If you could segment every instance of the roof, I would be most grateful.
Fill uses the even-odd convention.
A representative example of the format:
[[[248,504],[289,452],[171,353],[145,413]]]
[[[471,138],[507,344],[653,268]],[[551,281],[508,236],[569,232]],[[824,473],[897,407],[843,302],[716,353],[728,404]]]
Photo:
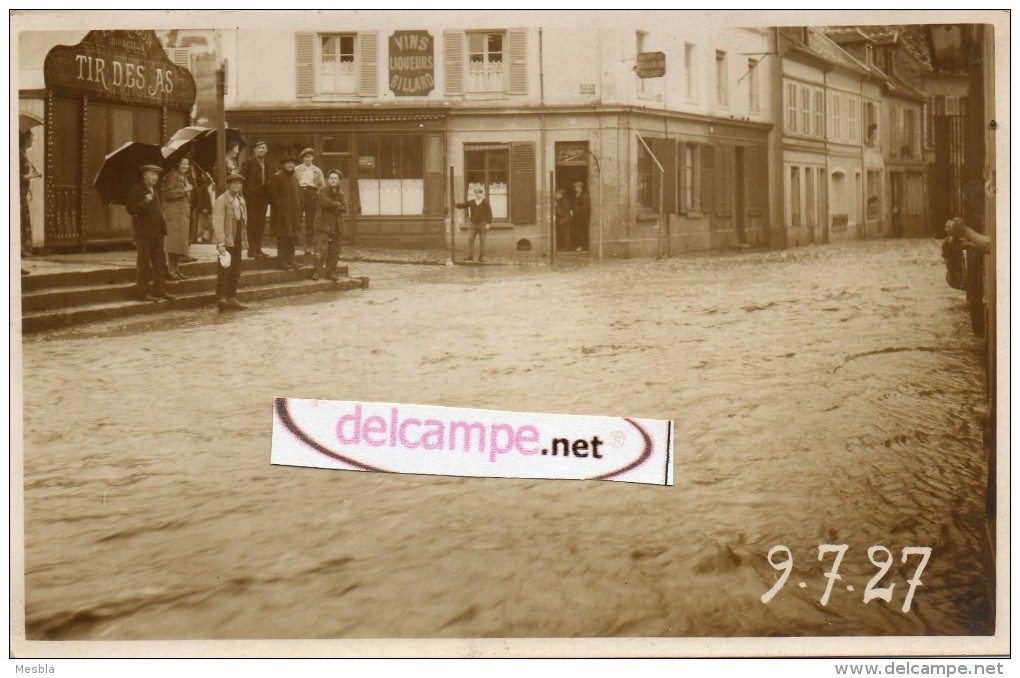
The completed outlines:
[[[870,75],[872,71],[863,63],[858,60],[828,37],[820,29],[808,28],[809,49],[821,55],[834,64]]]

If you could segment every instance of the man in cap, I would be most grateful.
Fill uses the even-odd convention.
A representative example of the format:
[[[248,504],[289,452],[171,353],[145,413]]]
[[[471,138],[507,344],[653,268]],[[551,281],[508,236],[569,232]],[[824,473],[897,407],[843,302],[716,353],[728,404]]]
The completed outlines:
[[[278,260],[279,267],[285,269],[295,269],[300,268],[294,260],[296,238],[300,232],[300,222],[302,210],[301,191],[295,173],[296,160],[292,157],[286,157],[281,161],[282,167],[272,178],[270,185],[271,213],[271,230],[277,240]]]
[[[455,207],[468,210],[469,226],[469,235],[468,239],[469,251],[466,261],[473,261],[474,245],[476,236],[479,240],[479,262],[485,262],[485,248],[486,234],[490,227],[493,217],[490,204],[484,197],[485,190],[480,186],[475,186],[473,190],[473,199],[464,203],[455,203]]]
[[[266,214],[270,199],[270,186],[272,171],[266,160],[268,145],[264,140],[257,140],[253,148],[253,157],[248,158],[241,166],[240,172],[245,178],[244,190],[249,216],[248,227],[248,257],[255,259],[263,259],[267,256],[262,250],[262,239],[265,228]]]
[[[222,311],[245,308],[236,297],[238,280],[240,276],[243,250],[248,244],[246,229],[248,219],[246,202],[242,194],[245,176],[232,172],[227,179],[227,191],[218,197],[213,206],[213,240],[220,255],[226,252],[230,254],[230,263],[228,267],[218,266],[217,271],[216,295],[218,308]]]
[[[157,165],[145,165],[140,168],[142,182],[134,187],[125,200],[126,209],[132,217],[133,233],[137,251],[136,295],[140,301],[159,302],[176,298],[166,291],[166,258],[163,241],[167,231],[167,225],[162,213],[161,201],[156,186],[160,179],[163,169]],[[153,287],[150,292],[150,280]]]
[[[301,188],[302,204],[302,220],[304,224],[305,254],[311,254],[313,249],[314,221],[316,212],[318,191],[326,186],[322,170],[313,164],[315,153],[312,148],[305,148],[301,153],[301,163],[295,169],[295,175]]]

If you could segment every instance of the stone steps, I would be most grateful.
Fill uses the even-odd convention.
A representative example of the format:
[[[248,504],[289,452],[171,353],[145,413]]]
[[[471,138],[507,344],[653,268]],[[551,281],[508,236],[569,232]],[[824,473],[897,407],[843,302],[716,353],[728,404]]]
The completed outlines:
[[[215,303],[216,261],[186,264],[180,267],[190,279],[167,282],[167,291],[177,297],[174,301],[158,303],[139,301],[135,298],[135,270],[127,267],[53,273],[22,277],[22,332],[26,333],[42,331],[136,315],[147,315],[173,310],[181,310],[211,306]],[[238,298],[244,303],[286,296],[367,288],[368,278],[349,278],[347,266],[338,267],[339,281],[311,280],[312,268],[307,264],[296,270],[279,270],[269,263],[245,260],[238,286]],[[297,262],[302,264],[302,257],[296,257]]]

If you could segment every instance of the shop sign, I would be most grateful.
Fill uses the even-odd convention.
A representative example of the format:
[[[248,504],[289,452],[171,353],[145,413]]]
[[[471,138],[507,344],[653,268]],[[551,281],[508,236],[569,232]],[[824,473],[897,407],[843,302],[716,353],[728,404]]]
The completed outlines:
[[[154,30],[112,30],[107,31],[90,31],[81,42],[73,46],[56,46],[48,53],[44,65],[45,86],[63,94],[82,95],[115,102],[166,106],[178,109],[192,107],[197,90],[191,72],[172,63],[167,57]]]
[[[422,30],[414,31],[396,31],[389,37],[389,89],[397,96],[426,96],[434,89],[434,40],[429,32]]]
[[[664,52],[643,52],[638,54],[636,69],[639,78],[651,78],[664,76],[666,71],[666,58]]]
[[[575,144],[562,146],[557,143],[556,156],[556,165],[587,165],[588,160],[587,155],[587,148],[586,144]]]

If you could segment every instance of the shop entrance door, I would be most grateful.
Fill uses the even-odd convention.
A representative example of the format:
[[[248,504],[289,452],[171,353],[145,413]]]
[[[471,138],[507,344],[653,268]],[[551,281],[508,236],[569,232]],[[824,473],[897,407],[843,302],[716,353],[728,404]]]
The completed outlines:
[[[591,188],[589,184],[589,166],[588,145],[586,141],[577,142],[556,142],[555,147],[556,153],[555,190],[562,189],[574,213],[568,226],[557,230],[557,250],[561,252],[572,251],[588,252],[590,243],[590,228],[594,220],[592,211]],[[584,209],[578,209],[575,184],[581,182],[587,206],[587,215],[583,214]]]

